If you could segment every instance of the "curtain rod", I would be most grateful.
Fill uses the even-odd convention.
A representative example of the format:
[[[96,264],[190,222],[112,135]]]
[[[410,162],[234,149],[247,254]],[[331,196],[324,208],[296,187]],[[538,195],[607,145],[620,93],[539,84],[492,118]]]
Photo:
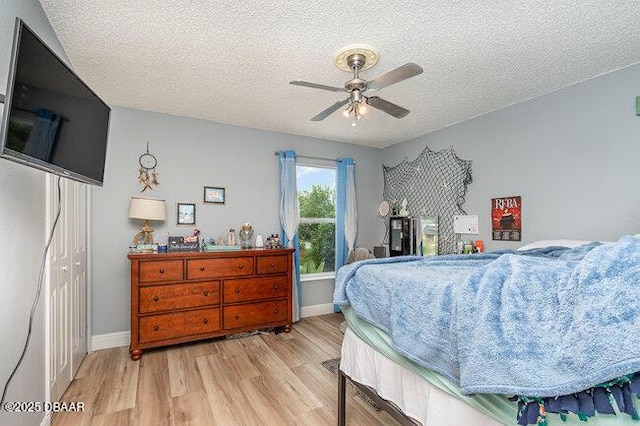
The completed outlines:
[[[296,154],[296,157],[300,158],[316,160],[331,161],[336,161],[339,159],[333,158],[328,158],[322,157],[310,156],[300,155]],[[274,154],[275,156],[279,156],[280,152],[279,151],[275,151]],[[354,162],[355,163],[356,163],[355,159]]]

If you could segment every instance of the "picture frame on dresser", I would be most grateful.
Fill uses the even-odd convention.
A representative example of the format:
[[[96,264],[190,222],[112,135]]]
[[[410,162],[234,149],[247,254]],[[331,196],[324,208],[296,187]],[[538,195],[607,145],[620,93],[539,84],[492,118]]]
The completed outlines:
[[[195,203],[182,203],[178,202],[177,205],[177,225],[196,225],[196,207]]]

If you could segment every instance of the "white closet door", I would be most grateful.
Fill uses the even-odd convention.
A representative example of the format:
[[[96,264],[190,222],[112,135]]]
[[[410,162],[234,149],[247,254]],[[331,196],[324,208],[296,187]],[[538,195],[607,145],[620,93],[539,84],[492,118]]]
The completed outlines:
[[[49,251],[50,269],[49,301],[50,355],[50,378],[51,400],[58,401],[71,381],[70,336],[69,326],[70,322],[70,298],[72,275],[71,249],[68,228],[70,221],[69,215],[73,210],[69,207],[68,187],[66,179],[61,179],[60,185],[62,202],[60,215]],[[56,216],[58,201],[57,177],[50,176],[49,181],[49,214],[50,220],[48,230],[50,230]]]
[[[86,303],[87,271],[87,190],[86,185],[62,178],[60,182],[62,203],[60,216],[49,252],[49,292],[48,299],[50,352],[49,369],[50,400],[58,401],[70,383],[87,351]],[[58,203],[57,177],[51,176],[48,183],[49,203],[49,229],[55,219]]]
[[[87,185],[74,182],[68,182],[72,188],[74,213],[70,223],[72,239],[72,260],[71,321],[71,333],[72,355],[71,362],[72,378],[74,377],[87,352],[87,195],[88,189]]]

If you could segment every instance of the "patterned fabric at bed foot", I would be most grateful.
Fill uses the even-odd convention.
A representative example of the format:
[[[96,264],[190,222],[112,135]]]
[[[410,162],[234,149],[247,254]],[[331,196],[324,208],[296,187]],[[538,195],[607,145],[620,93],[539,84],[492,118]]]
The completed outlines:
[[[628,415],[634,420],[640,420],[633,401],[640,397],[640,372],[633,375],[628,375],[612,381],[607,382],[590,389],[582,391],[576,394],[544,398],[514,397],[510,400],[518,401],[518,413],[517,417],[519,425],[528,425],[532,424],[547,425],[547,413],[559,413],[561,419],[566,420],[567,413],[573,413],[582,421],[587,421],[597,414]]]

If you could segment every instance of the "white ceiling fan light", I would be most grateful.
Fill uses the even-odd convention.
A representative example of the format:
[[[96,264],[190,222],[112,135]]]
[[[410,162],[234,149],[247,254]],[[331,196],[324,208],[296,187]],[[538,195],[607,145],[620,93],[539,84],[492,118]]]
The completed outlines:
[[[378,62],[379,54],[373,47],[366,45],[349,45],[340,50],[335,56],[334,63],[341,70],[353,72],[353,78],[345,82],[343,88],[308,82],[300,80],[291,81],[290,84],[336,92],[346,92],[350,95],[345,99],[338,101],[312,118],[311,121],[322,121],[334,112],[346,105],[342,112],[345,117],[352,117],[356,120],[360,120],[367,111],[367,104],[396,118],[402,118],[411,111],[376,96],[367,97],[363,94],[367,91],[375,91],[420,74],[424,71],[420,66],[414,63],[408,63],[369,81],[360,78],[359,72],[372,67]]]

